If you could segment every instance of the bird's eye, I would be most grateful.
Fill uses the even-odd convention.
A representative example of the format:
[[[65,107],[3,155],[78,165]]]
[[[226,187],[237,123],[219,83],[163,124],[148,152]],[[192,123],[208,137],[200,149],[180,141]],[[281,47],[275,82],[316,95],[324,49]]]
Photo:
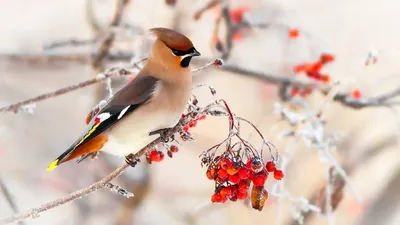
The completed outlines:
[[[174,49],[171,49],[173,54],[176,56],[182,56],[186,54],[186,52]]]

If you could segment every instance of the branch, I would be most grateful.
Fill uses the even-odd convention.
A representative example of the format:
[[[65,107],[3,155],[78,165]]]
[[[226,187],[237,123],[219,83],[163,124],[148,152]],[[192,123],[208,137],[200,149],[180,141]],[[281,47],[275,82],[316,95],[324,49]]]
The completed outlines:
[[[131,75],[132,74],[131,72],[124,69],[118,69],[114,68],[110,70],[110,71],[103,74],[100,74],[93,78],[80,83],[65,87],[52,92],[46,93],[14,104],[0,108],[0,112],[8,112],[12,111],[16,114],[21,108],[21,107],[37,103],[38,102],[54,97],[74,91],[84,87],[98,83],[112,77]]]
[[[0,219],[0,224],[8,224],[17,222],[25,219],[37,217],[39,213],[43,212],[56,207],[67,203],[87,195],[104,187],[108,183],[114,179],[122,174],[125,169],[129,167],[127,163],[118,168],[109,175],[103,179],[96,183],[86,188],[79,190],[59,199],[45,203],[40,206],[27,211],[23,213]]]
[[[115,32],[110,32],[100,45],[99,49],[99,53],[93,60],[92,65],[95,69],[102,70],[103,64],[105,59],[109,53],[111,47],[115,39]],[[109,25],[109,27],[115,27],[119,25],[121,21],[123,14],[125,8],[129,1],[130,0],[117,0],[117,5],[112,19]]]
[[[113,77],[132,75],[132,72],[122,68],[110,68],[107,72],[98,74],[96,77],[82,82],[80,83],[65,87],[52,92],[46,93],[29,99],[4,107],[0,107],[0,112],[11,112],[17,113],[22,107],[37,103],[41,101],[77,90],[81,88],[101,82]],[[220,67],[223,61],[217,59],[212,62],[207,63],[206,65],[201,67],[198,69],[191,70],[194,72],[197,72],[207,68],[208,67],[213,66]],[[138,68],[139,64],[147,60],[146,58],[140,61],[133,64],[131,68]]]
[[[224,64],[220,69],[226,71],[255,78],[269,83],[281,85],[289,85],[306,88],[311,88],[319,90],[323,94],[327,95],[332,87],[328,85],[305,78],[307,77],[291,76],[284,76],[258,72],[239,67],[235,65],[229,64]],[[360,109],[368,107],[386,107],[400,104],[400,102],[391,101],[395,98],[400,96],[400,87],[397,88],[379,96],[373,97],[365,97],[360,99],[356,99],[352,97],[347,93],[339,93],[334,96],[333,100],[340,103],[345,106],[355,109]]]
[[[0,60],[5,60],[22,62],[33,63],[44,63],[69,62],[73,62],[85,64],[90,62],[92,58],[96,57],[100,54],[96,52],[91,54],[46,54],[42,55],[36,54],[8,54],[4,53],[0,54]],[[132,52],[112,52],[107,55],[107,60],[112,61],[128,61],[132,58],[133,54]]]
[[[0,218],[0,224],[8,224],[31,218],[39,217],[39,213],[52,209],[58,206],[63,205],[72,201],[80,198],[98,190],[104,187],[107,187],[110,182],[122,174],[129,166],[127,163],[125,163],[110,174],[101,180],[93,184],[86,188],[76,191],[61,198],[43,204],[38,207],[33,208],[23,213],[4,218]],[[210,109],[218,104],[217,101],[206,106],[200,111],[190,111],[184,115],[180,121],[172,128],[167,130],[164,134],[159,137],[134,154],[132,153],[127,156],[127,160],[132,162],[136,161],[157,145],[165,141],[166,138],[170,139],[184,127],[194,120],[199,120],[197,119],[206,114],[211,113]]]
[[[8,224],[16,222],[30,218],[34,218],[39,216],[38,214],[45,211],[52,209],[58,206],[63,205],[72,201],[80,198],[98,190],[105,187],[109,183],[116,178],[122,174],[129,166],[126,162],[125,164],[121,166],[115,170],[110,174],[101,180],[93,184],[88,187],[74,192],[61,198],[43,204],[38,207],[28,210],[26,212],[0,219],[0,224]],[[151,149],[152,149],[158,144],[163,143],[164,137],[159,137],[134,154],[130,154],[126,157],[132,160],[138,159]],[[184,126],[191,121],[187,121],[181,120],[177,125],[172,128],[167,132],[166,137],[170,138]],[[184,118],[189,118],[189,112]],[[206,106],[205,109],[209,109]]]

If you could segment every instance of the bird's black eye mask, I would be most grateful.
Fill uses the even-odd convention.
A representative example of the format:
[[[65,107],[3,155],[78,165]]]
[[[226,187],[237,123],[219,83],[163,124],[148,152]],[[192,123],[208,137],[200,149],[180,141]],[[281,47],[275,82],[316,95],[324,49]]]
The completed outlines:
[[[184,68],[188,67],[193,56],[197,54],[195,53],[198,53],[194,47],[193,47],[187,51],[184,51],[170,48],[173,54],[173,55],[178,56],[187,56],[183,58],[180,63],[180,66]]]
[[[179,56],[190,55],[196,52],[195,48],[193,47],[187,51],[184,51],[171,48],[172,53],[176,56]]]

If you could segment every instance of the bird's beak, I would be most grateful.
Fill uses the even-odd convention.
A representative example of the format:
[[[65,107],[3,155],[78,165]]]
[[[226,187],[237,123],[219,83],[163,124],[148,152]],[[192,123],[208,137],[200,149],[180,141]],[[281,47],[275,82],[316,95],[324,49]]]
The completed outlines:
[[[194,56],[200,56],[201,55],[200,52],[198,52],[195,48],[192,53],[189,55]]]

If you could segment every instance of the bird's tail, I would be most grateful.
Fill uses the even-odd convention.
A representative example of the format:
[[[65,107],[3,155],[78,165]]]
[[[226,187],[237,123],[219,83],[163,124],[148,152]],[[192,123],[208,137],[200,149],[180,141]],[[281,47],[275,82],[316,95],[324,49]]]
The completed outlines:
[[[51,163],[49,165],[47,168],[47,171],[51,171],[57,167],[59,165],[63,163],[84,155],[92,153],[97,152],[101,149],[108,140],[107,136],[105,135],[98,135],[86,143],[75,148],[74,146],[70,148],[63,153]]]

